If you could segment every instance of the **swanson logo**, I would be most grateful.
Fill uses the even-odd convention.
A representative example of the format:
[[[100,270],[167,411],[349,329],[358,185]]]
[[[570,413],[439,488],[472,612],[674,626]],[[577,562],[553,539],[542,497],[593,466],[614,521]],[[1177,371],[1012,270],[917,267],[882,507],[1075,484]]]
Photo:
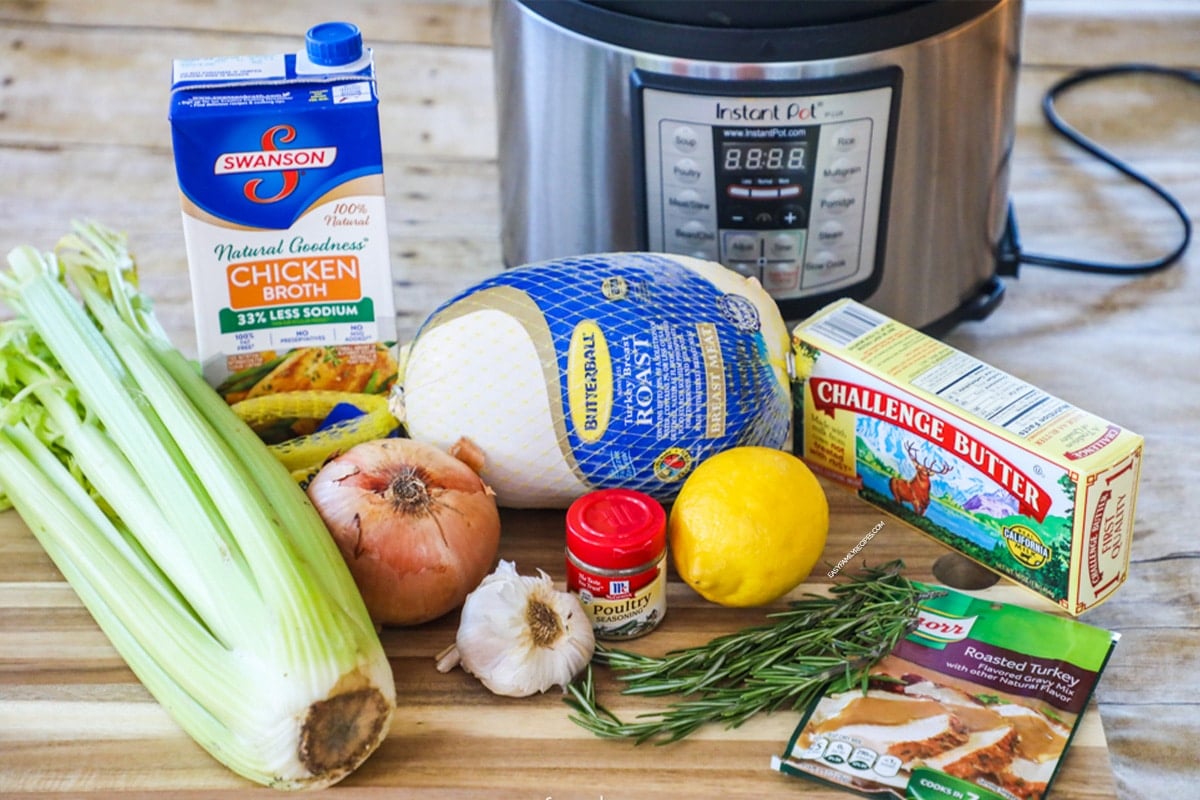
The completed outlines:
[[[301,169],[325,168],[333,165],[337,155],[337,147],[280,149],[279,145],[291,143],[296,137],[296,130],[292,125],[281,124],[267,128],[260,140],[261,150],[225,153],[218,156],[214,166],[214,175],[260,172],[279,172],[282,180],[279,190],[272,195],[264,197],[259,194],[265,178],[257,177],[247,180],[243,187],[243,194],[250,202],[265,204],[277,202],[289,196],[298,186]]]

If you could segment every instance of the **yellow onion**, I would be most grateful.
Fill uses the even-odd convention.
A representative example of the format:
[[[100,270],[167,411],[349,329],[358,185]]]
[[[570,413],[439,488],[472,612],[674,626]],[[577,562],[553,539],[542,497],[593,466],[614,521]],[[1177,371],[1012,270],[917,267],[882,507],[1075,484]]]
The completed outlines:
[[[416,625],[439,617],[458,607],[494,566],[499,548],[500,520],[494,493],[477,474],[483,456],[465,439],[446,452],[430,444],[403,438],[387,438],[360,443],[326,463],[313,479],[306,491],[338,545],[375,623],[382,625]]]

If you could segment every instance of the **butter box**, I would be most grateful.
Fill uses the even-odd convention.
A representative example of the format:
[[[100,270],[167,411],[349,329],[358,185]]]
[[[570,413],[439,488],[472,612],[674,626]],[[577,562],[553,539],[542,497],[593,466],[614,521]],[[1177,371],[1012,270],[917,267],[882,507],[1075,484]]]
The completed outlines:
[[[1075,616],[1109,598],[1127,577],[1143,438],[848,298],[829,305],[794,328],[792,338],[795,365],[795,449],[816,473],[856,491],[860,497],[988,568],[1053,601]]]

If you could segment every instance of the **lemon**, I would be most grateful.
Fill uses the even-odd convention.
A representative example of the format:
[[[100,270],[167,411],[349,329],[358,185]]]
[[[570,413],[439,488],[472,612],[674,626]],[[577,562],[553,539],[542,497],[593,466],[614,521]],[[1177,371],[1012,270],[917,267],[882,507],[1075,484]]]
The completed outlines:
[[[723,451],[705,460],[688,476],[672,507],[668,524],[669,547],[678,575],[705,599],[726,606],[746,607],[767,604],[785,595],[808,577],[825,547],[829,522],[828,502],[821,484],[801,459],[782,450],[756,446],[742,446]]]

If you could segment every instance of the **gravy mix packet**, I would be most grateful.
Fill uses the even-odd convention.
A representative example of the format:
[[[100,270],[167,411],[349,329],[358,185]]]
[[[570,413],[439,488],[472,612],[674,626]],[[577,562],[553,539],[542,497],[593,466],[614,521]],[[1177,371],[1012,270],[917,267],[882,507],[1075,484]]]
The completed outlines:
[[[1067,617],[926,586],[933,596],[922,602],[916,628],[874,667],[865,688],[825,695],[810,709],[787,744],[784,754],[771,760],[773,768],[785,774],[808,778],[870,796],[903,800],[943,800],[947,798],[986,800],[1039,800],[1046,797],[1119,635]]]
[[[170,115],[200,359],[206,380],[229,402],[288,391],[323,390],[384,394],[397,375],[396,325],[385,202],[378,100],[372,52],[363,46],[361,32],[351,23],[331,22],[312,27],[305,37],[305,50],[270,55],[183,59],[174,61]]]
[[[817,473],[854,490],[862,498],[988,568],[1051,600],[1075,616],[1108,598],[1127,578],[1143,438],[856,302],[842,299],[815,314],[793,330],[795,449]]]

